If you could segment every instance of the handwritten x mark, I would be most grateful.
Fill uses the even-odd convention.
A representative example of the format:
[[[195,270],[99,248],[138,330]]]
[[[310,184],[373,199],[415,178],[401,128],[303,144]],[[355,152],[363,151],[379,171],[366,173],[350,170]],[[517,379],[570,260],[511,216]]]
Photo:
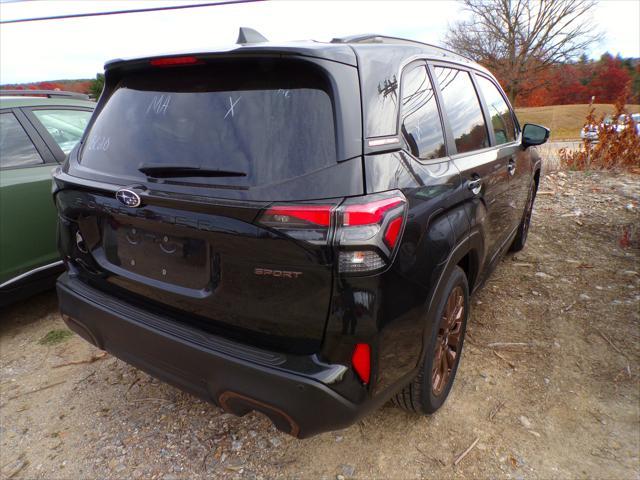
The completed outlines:
[[[230,113],[233,118],[234,116],[234,108],[241,98],[242,97],[238,97],[238,99],[234,101],[233,101],[232,97],[229,97],[230,108],[229,109],[226,113],[224,117],[225,120]]]

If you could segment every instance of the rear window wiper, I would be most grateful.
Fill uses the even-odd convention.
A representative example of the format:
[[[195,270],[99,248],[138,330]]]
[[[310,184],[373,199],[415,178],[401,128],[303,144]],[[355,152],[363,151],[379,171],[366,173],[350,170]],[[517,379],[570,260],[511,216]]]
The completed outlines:
[[[156,164],[143,164],[137,169],[148,176],[158,178],[194,177],[246,177],[247,173],[238,171],[219,169],[210,169],[186,165]]]

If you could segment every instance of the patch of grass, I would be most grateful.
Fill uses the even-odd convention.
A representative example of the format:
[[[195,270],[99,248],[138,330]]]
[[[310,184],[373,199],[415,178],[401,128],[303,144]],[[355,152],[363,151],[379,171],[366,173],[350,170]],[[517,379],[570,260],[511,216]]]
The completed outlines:
[[[70,330],[62,329],[56,329],[48,332],[38,343],[41,345],[49,346],[61,343],[69,338],[74,335]]]
[[[516,114],[521,124],[528,123],[536,123],[547,127],[551,129],[551,140],[580,140],[580,130],[584,125],[589,109],[589,104],[581,104],[579,105],[561,105],[538,107],[516,108]],[[596,118],[603,114],[613,114],[615,111],[615,106],[611,104],[594,104]],[[640,112],[640,105],[635,105],[631,104],[626,106],[627,110],[631,113],[636,113]]]

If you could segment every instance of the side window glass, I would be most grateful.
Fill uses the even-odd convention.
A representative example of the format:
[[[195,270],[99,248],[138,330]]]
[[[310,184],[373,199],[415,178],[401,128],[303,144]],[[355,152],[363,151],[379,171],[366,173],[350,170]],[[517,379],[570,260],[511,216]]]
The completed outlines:
[[[441,90],[445,108],[455,141],[457,152],[462,153],[484,148],[490,147],[487,129],[481,107],[469,73],[465,71],[450,68],[436,67],[435,69],[438,83]]]
[[[33,110],[32,112],[43,125],[59,146],[64,153],[68,154],[79,141],[90,119],[92,112],[80,110]]]
[[[402,78],[402,122],[401,127],[403,136],[411,152],[414,156],[424,160],[439,158],[445,156],[445,145],[442,127],[433,88],[424,64],[407,71]]]
[[[498,145],[514,141],[515,139],[515,126],[511,112],[501,93],[491,81],[481,76],[476,76],[480,89],[482,92],[490,114],[492,127],[495,135],[496,142]]]
[[[31,165],[42,164],[43,161],[30,139],[13,113],[2,113],[0,116],[0,168],[18,167]]]

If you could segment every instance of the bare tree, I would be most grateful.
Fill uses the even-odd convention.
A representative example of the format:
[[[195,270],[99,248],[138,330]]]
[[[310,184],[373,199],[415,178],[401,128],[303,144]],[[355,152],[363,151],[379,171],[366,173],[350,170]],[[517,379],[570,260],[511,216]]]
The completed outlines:
[[[531,89],[525,85],[525,80],[558,63],[570,61],[580,56],[592,43],[600,41],[602,34],[597,32],[590,13],[597,0],[463,0],[464,9],[471,13],[471,19],[459,21],[450,26],[444,42],[454,50],[475,60],[489,68],[503,82],[510,100],[514,102],[517,96]]]

